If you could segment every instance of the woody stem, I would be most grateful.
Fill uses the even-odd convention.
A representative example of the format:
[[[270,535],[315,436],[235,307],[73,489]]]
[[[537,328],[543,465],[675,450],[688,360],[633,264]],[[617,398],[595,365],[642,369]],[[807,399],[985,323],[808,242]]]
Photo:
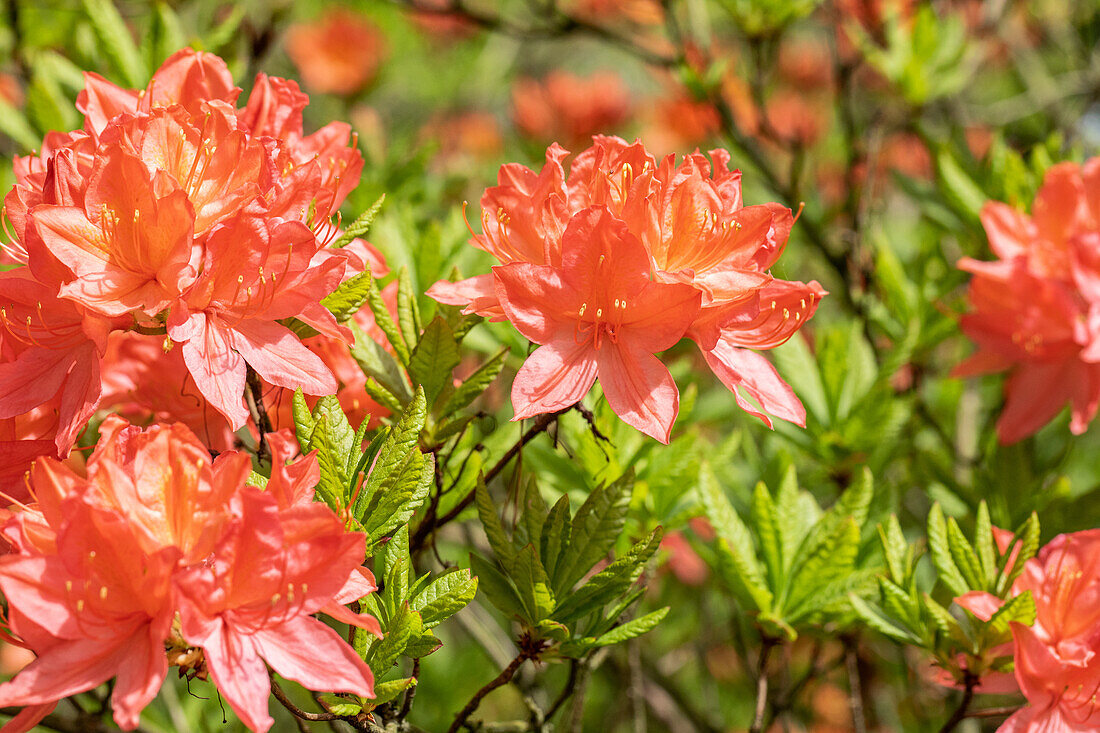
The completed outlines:
[[[256,452],[257,461],[261,464],[271,461],[271,455],[267,435],[274,431],[263,401],[263,387],[259,376],[251,366],[246,364],[246,383],[245,400],[252,418],[257,427],[259,435]]]
[[[484,697],[491,692],[509,682],[514,676],[524,661],[531,657],[531,651],[525,648],[519,653],[499,675],[480,689],[475,694],[454,720],[446,733],[457,733],[463,726],[468,718],[477,708]]]
[[[519,439],[505,454],[484,476],[484,482],[487,484],[503,471],[510,461],[518,455],[525,445],[556,422],[559,413],[540,414],[536,417],[533,425],[526,430]],[[426,540],[430,533],[453,520],[473,502],[476,495],[476,489],[471,489],[469,493],[454,507],[440,518],[432,520],[429,516],[419,525],[410,542],[410,551],[415,554]]]
[[[978,682],[978,677],[968,670],[964,670],[964,687],[962,699],[952,715],[943,726],[940,730],[940,733],[949,733],[954,730],[963,719],[967,717],[967,712],[973,697],[974,689]]]

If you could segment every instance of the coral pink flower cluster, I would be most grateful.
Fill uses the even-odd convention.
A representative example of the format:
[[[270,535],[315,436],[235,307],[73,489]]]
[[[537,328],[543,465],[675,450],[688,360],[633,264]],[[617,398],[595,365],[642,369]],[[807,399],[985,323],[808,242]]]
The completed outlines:
[[[960,260],[959,267],[973,274],[969,290],[970,312],[961,319],[962,330],[977,343],[978,351],[955,370],[957,376],[1007,371],[1005,406],[997,425],[999,439],[1007,444],[1031,435],[1056,416],[1067,403],[1071,408],[1071,432],[1082,434],[1096,414],[1100,398],[1100,157],[1081,165],[1061,163],[1049,169],[1029,215],[1001,202],[988,202],[981,215],[996,261]]]
[[[11,681],[0,685],[0,705],[26,707],[4,730],[27,731],[62,699],[115,679],[112,702],[116,722],[125,729],[137,726],[140,712],[156,695],[171,663],[183,672],[210,678],[250,730],[265,731],[273,724],[267,708],[270,688],[266,664],[282,676],[316,689],[373,696],[371,670],[333,629],[312,616],[318,611],[381,635],[376,619],[353,613],[344,606],[374,590],[373,577],[361,565],[364,554],[364,535],[346,532],[342,522],[326,505],[312,501],[319,470],[313,455],[288,464],[293,447],[278,435],[269,436],[276,459],[265,490],[247,484],[252,464],[248,453],[229,451],[212,460],[206,448],[185,426],[155,426],[143,431],[112,415],[103,422],[100,441],[88,460],[86,477],[47,456],[35,462],[31,478],[36,502],[9,517],[1,530],[13,550],[0,559],[0,587],[8,604],[9,629],[37,658]]]
[[[16,185],[4,200],[11,241],[6,262],[23,265],[0,275],[0,456],[22,460],[31,454],[65,454],[102,398],[101,365],[110,334],[128,330],[158,333],[162,348],[173,351],[204,401],[237,430],[249,418],[243,399],[247,363],[269,384],[317,395],[336,392],[338,384],[327,364],[278,321],[296,316],[329,339],[350,339],[350,335],[319,302],[344,279],[379,261],[375,252],[362,240],[337,250],[328,246],[338,233],[330,218],[356,183],[363,163],[345,123],[332,123],[311,135],[303,135],[302,112],[308,101],[293,82],[259,74],[245,108],[236,108],[238,90],[222,59],[185,48],[167,60],[144,90],[122,89],[91,73],[77,102],[86,119],[82,130],[47,135],[41,154],[16,160]]]
[[[1030,591],[1035,601],[1036,620],[1033,626],[1012,623],[1016,682],[1029,704],[1015,713],[998,729],[998,733],[1067,733],[1100,729],[1100,536],[1100,529],[1058,536],[1043,548],[1035,559],[1029,560],[1013,587],[1014,594]],[[1002,602],[988,593],[974,592],[955,600],[987,620]],[[1004,692],[1001,684],[979,691]]]
[[[492,272],[455,283],[437,282],[427,293],[435,299],[498,320],[509,319],[526,338],[541,345],[525,362],[512,387],[515,420],[567,408],[582,399],[598,377],[610,406],[626,423],[667,444],[678,409],[679,392],[667,369],[655,355],[686,337],[697,343],[707,363],[745,409],[771,425],[769,414],[804,426],[805,409],[768,361],[752,349],[769,349],[784,342],[812,316],[825,292],[818,284],[778,280],[768,272],[785,247],[794,219],[790,210],[778,204],[743,206],[739,171],[729,171],[726,151],[688,155],[678,163],[672,154],[659,162],[638,142],[631,144],[615,137],[596,137],[592,146],[575,157],[566,176],[563,164],[569,153],[555,144],[549,148],[540,174],[516,163],[501,167],[498,186],[488,189],[482,199],[482,232],[471,241],[501,262]]]

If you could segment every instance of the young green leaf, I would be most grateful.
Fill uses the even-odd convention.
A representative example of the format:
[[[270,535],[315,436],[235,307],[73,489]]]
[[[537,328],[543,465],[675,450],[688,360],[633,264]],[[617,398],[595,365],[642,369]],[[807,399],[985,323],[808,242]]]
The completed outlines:
[[[415,383],[423,387],[428,405],[432,405],[445,386],[451,382],[453,369],[459,364],[461,359],[458,347],[450,328],[441,316],[436,316],[425,329],[409,358],[408,370]]]
[[[363,236],[367,234],[373,222],[380,210],[385,200],[385,194],[383,194],[364,212],[345,228],[343,233],[331,246],[335,248],[342,248],[349,244],[355,239]]]
[[[936,569],[940,579],[956,597],[967,593],[970,589],[955,563],[948,538],[947,525],[940,504],[934,503],[929,513],[927,525],[928,546],[933,564]]]
[[[148,71],[144,67],[139,50],[132,37],[129,29],[111,0],[83,0],[83,6],[103,51],[119,74],[125,86],[133,88],[144,87],[148,78]]]
[[[636,637],[653,629],[666,617],[670,609],[668,606],[631,620],[603,634],[594,640],[593,646],[607,646],[623,642]]]
[[[457,569],[435,579],[411,600],[411,607],[420,613],[425,628],[432,628],[461,610],[473,600],[478,586],[478,578],[472,577],[469,569]]]

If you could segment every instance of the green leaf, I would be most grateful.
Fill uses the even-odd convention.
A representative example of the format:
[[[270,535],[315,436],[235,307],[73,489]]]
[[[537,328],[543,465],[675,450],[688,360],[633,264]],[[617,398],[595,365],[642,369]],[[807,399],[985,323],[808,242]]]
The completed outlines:
[[[1009,547],[1005,554],[1005,561],[1012,557],[1014,546],[1019,548],[1013,566],[1003,574],[997,587],[998,594],[1004,594],[1024,570],[1027,561],[1034,557],[1038,550],[1040,542],[1040,524],[1036,513],[1032,512],[1021,528],[1017,530],[1015,540]]]
[[[549,579],[538,557],[533,545],[527,544],[515,556],[511,573],[520,597],[528,611],[530,621],[537,622],[549,617],[555,606],[554,598]]]
[[[334,510],[339,511],[343,506],[347,481],[343,473],[345,464],[342,459],[338,461],[335,457],[327,417],[316,420],[309,443],[303,452],[316,451],[320,474],[320,479],[316,489],[324,501]]]
[[[461,610],[473,600],[478,586],[478,579],[471,576],[469,569],[458,569],[436,578],[411,600],[411,607],[420,613],[425,628],[432,628]]]
[[[24,153],[38,148],[42,142],[41,138],[31,125],[24,113],[4,100],[0,98],[0,132],[12,139],[22,148]]]
[[[591,492],[572,520],[570,534],[572,539],[556,568],[556,574],[552,579],[552,587],[555,595],[560,597],[575,585],[596,563],[605,558],[622,532],[629,507],[634,478],[633,473],[629,472],[607,486],[600,486]]]
[[[852,608],[858,617],[871,628],[900,643],[921,646],[922,642],[921,638],[909,631],[895,624],[894,622],[854,593],[849,593],[848,599]]]
[[[929,511],[927,530],[929,551],[933,564],[937,571],[939,578],[955,596],[960,596],[971,590],[957,567],[953,558],[948,538],[946,522],[941,508],[937,501]]]
[[[881,523],[878,528],[880,539],[890,578],[894,583],[900,584],[907,580],[908,571],[907,560],[909,546],[901,529],[896,515],[892,513],[883,526]]]
[[[418,340],[421,329],[419,310],[416,300],[416,292],[412,284],[408,268],[403,266],[398,274],[397,311],[398,324],[405,344],[412,344]]]
[[[743,604],[762,612],[770,610],[773,598],[772,592],[768,589],[763,569],[757,558],[749,530],[737,514],[720,488],[709,464],[704,463],[699,470],[700,496],[707,516],[719,538],[718,549],[719,569],[726,571],[726,578]]]
[[[426,407],[423,392],[418,389],[414,398],[391,429],[381,448],[373,469],[364,484],[354,508],[354,515],[360,516],[363,510],[370,502],[374,494],[385,480],[391,480],[391,476],[399,466],[406,464],[410,450],[416,449],[426,417]]]
[[[951,153],[945,146],[936,151],[934,160],[937,176],[941,185],[941,189],[956,210],[965,213],[973,220],[977,221],[980,213],[988,198],[984,192],[962,168]]]
[[[373,222],[380,210],[385,200],[385,194],[383,194],[364,212],[350,224],[346,227],[343,233],[331,246],[335,248],[342,248],[349,244],[355,239],[363,236],[367,234]]]
[[[759,543],[761,553],[768,570],[770,588],[780,588],[783,575],[783,556],[776,507],[765,484],[761,481],[757,483],[753,493],[751,516]]]
[[[982,579],[981,588],[993,588],[998,572],[996,553],[989,512],[985,500],[979,503],[976,520],[975,531],[975,547],[979,561]]]
[[[816,508],[816,502],[799,490],[796,468],[792,465],[787,468],[780,482],[776,497],[777,522],[780,539],[780,552],[783,562],[783,574],[788,572],[798,548],[810,528],[819,519],[819,512],[811,513],[811,508]]]
[[[967,584],[969,589],[984,590],[985,586],[980,562],[973,548],[953,518],[947,518],[947,531],[948,543],[952,558]]]
[[[927,593],[923,593],[921,597],[924,603],[924,607],[932,623],[941,635],[952,640],[961,645],[968,647],[970,644],[958,621],[950,612],[937,602]]]
[[[376,325],[382,330],[401,363],[407,365],[410,353],[404,337],[394,321],[382,297],[377,285],[377,281],[372,278],[370,290],[368,297],[368,304],[374,317]]]
[[[257,487],[262,489],[266,487],[268,480],[268,478],[254,471],[250,471],[249,475],[246,480],[246,485]]]
[[[505,569],[511,569],[515,555],[513,544],[505,531],[494,503],[483,480],[483,476],[478,475],[475,493],[476,508],[490,545],[498,560]]]
[[[410,356],[408,370],[415,383],[423,387],[428,405],[432,405],[444,387],[451,382],[453,369],[459,364],[461,359],[458,347],[450,328],[442,317],[436,316],[424,331]]]
[[[471,572],[478,578],[479,588],[488,598],[492,604],[509,618],[525,618],[524,605],[512,583],[493,564],[471,552],[470,559]]]
[[[406,381],[403,368],[391,354],[381,345],[364,332],[355,322],[351,320],[348,324],[353,333],[355,340],[350,350],[351,355],[366,375],[373,378],[404,405],[412,400],[412,392]]]
[[[568,495],[563,494],[555,504],[546,517],[540,535],[540,557],[550,578],[556,577],[558,564],[569,548],[571,534],[570,517],[570,504]]]
[[[1026,626],[1031,626],[1036,621],[1036,608],[1031,589],[1009,598],[1005,602],[988,621],[988,627],[995,635],[1002,638],[1008,635],[1010,631],[1010,623],[1015,622],[1020,623]]]
[[[663,620],[669,611],[670,607],[665,607],[634,619],[623,624],[600,636],[594,640],[593,646],[607,646],[623,642],[636,637],[653,629]]]
[[[466,407],[482,394],[499,374],[503,368],[509,348],[503,347],[484,363],[463,382],[447,400],[441,411],[442,416],[448,416]]]
[[[315,428],[315,421],[305,399],[301,388],[296,388],[292,400],[292,409],[296,435],[301,451],[307,454],[312,439],[312,435]]]
[[[786,589],[786,601],[783,605],[787,621],[792,623],[798,618],[813,610],[821,608],[826,600],[831,600],[828,586],[843,580],[853,570],[859,547],[860,531],[855,519],[849,516],[809,554],[792,568],[792,574]]]
[[[362,711],[363,707],[358,703],[332,693],[322,693],[318,696],[326,709],[336,715],[344,715],[353,716]],[[377,695],[377,685],[375,691]],[[373,705],[374,700],[370,701]]]
[[[121,76],[124,86],[134,88],[144,87],[147,80],[147,71],[144,67],[139,51],[123,19],[111,0],[83,0],[83,6],[104,53]]]
[[[320,303],[332,313],[337,322],[344,323],[353,317],[367,302],[373,278],[369,272],[364,272],[355,275],[342,283],[331,293],[323,298]]]
[[[372,647],[366,660],[376,676],[381,676],[387,673],[407,647],[412,639],[420,635],[423,629],[421,619],[419,614],[411,610],[408,603],[404,602],[400,606],[383,639],[377,644]]]
[[[442,647],[442,642],[431,631],[425,630],[419,635],[410,640],[403,653],[413,659],[418,659],[427,656]]]
[[[388,534],[409,521],[414,513],[426,500],[434,479],[434,454],[421,454],[415,446],[406,453],[406,460],[380,482],[372,493],[369,501],[361,514],[355,514],[368,538],[368,549]]]
[[[176,12],[165,2],[159,0],[155,4],[155,11],[151,31],[148,38],[142,40],[148,51],[145,64],[146,68],[152,69],[156,68],[173,53],[187,44],[181,21]]]
[[[369,701],[372,706],[376,707],[394,700],[397,696],[413,686],[417,685],[417,679],[413,677],[405,678],[377,683],[374,688],[375,697]],[[331,708],[334,714],[340,714],[335,711],[335,708]]]
[[[570,623],[604,606],[629,589],[641,575],[647,563],[659,546],[662,534],[661,528],[658,527],[645,538],[637,543],[624,555],[617,559],[591,578],[578,589],[564,598],[553,611],[553,618],[563,623]]]

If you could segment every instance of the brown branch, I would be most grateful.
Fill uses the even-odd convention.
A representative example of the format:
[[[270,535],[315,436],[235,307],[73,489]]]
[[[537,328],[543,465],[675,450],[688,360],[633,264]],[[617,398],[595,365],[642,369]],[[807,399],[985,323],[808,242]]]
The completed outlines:
[[[520,652],[498,676],[478,690],[454,720],[446,733],[456,733],[462,728],[469,717],[478,707],[484,697],[494,690],[508,683],[514,676],[523,662],[532,657],[532,651],[525,646]]]
[[[543,414],[536,417],[534,423],[491,469],[484,475],[484,482],[487,484],[499,475],[513,458],[515,458],[528,443],[555,423],[560,412]],[[418,526],[410,542],[410,552],[416,554],[432,532],[452,521],[474,502],[477,488],[471,490],[457,505],[437,520],[430,521],[428,516]]]
[[[761,733],[767,708],[768,687],[767,665],[772,650],[778,644],[777,640],[764,635],[758,659],[756,677],[757,686],[755,708],[753,723],[749,729],[749,733]]]
[[[963,719],[967,717],[967,711],[973,698],[975,687],[980,679],[969,670],[965,670],[963,682],[964,687],[962,699],[952,715],[941,728],[939,733],[949,733],[954,730]]]
[[[267,439],[267,435],[273,432],[273,427],[263,402],[263,386],[258,374],[251,366],[246,364],[246,386],[245,399],[251,416],[257,427],[259,437],[256,452],[257,461],[261,464],[271,461],[271,454]]]
[[[271,683],[271,690],[275,698],[289,711],[295,716],[302,720],[316,722],[322,722],[338,720],[347,720],[346,716],[340,716],[330,713],[311,713],[303,710],[293,703],[278,684],[272,676]]]
[[[853,729],[856,733],[865,733],[867,728],[865,719],[861,678],[859,670],[859,662],[855,639],[845,640],[845,665],[849,680],[849,704],[851,713]]]
[[[964,716],[966,718],[982,718],[1005,717],[1010,716],[1021,709],[1021,706],[1006,706],[969,711],[967,711]]]

